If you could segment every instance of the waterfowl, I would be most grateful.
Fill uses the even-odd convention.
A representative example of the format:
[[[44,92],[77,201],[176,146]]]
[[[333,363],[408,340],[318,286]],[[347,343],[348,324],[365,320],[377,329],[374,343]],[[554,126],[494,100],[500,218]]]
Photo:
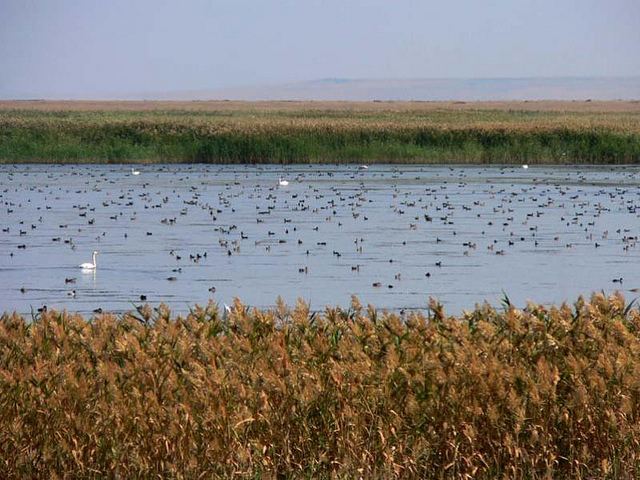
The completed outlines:
[[[93,251],[92,258],[92,262],[90,263],[88,262],[80,264],[79,267],[85,270],[95,270],[97,267],[97,258],[96,258],[99,252],[97,251]]]

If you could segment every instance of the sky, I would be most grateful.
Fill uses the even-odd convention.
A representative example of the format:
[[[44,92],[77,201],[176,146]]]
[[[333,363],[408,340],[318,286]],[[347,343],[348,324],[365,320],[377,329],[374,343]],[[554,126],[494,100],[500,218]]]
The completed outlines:
[[[197,90],[288,83],[327,78],[374,79],[605,76],[640,76],[640,0],[631,0],[172,0],[0,0],[0,98],[92,98],[143,93]]]

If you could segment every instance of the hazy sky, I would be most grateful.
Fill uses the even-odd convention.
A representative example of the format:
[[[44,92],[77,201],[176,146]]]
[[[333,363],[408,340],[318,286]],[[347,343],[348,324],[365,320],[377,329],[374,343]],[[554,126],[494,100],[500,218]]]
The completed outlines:
[[[543,76],[619,76],[640,75],[640,0],[353,0],[39,0],[0,0],[0,97],[92,96],[202,89],[300,81],[331,77],[354,78],[504,77]]]

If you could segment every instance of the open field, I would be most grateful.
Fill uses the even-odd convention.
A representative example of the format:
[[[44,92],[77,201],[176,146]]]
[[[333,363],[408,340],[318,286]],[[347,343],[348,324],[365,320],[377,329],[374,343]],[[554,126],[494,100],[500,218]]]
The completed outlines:
[[[7,314],[0,317],[0,472],[2,478],[118,477],[123,478],[299,477],[306,478],[637,478],[640,470],[640,312],[619,296],[595,295],[587,302],[548,308],[532,304],[522,311],[512,307],[506,297],[499,311],[485,305],[458,318],[448,317],[434,300],[428,316],[413,314],[403,317],[362,307],[355,298],[349,310],[331,309],[316,315],[300,302],[293,310],[281,304],[269,311],[248,310],[238,302],[223,317],[214,305],[194,309],[187,318],[172,319],[167,309],[144,306],[120,319],[104,313],[88,321],[75,314],[45,312],[32,320]]]
[[[0,162],[200,162],[223,163],[387,162],[428,163],[634,163],[640,159],[640,102],[630,101],[600,102],[352,102],[100,102],[0,101]]]
[[[0,111],[25,110],[60,112],[67,111],[128,111],[132,112],[143,111],[194,111],[199,112],[238,111],[242,112],[261,111],[273,112],[278,111],[302,112],[307,111],[401,112],[417,112],[426,113],[443,110],[480,110],[550,112],[634,113],[640,115],[640,100],[602,101],[480,101],[476,102],[454,101],[415,101],[411,102],[395,101],[350,102],[344,101],[224,101],[217,100],[205,101],[164,101],[160,100],[146,101],[36,100],[0,100]]]

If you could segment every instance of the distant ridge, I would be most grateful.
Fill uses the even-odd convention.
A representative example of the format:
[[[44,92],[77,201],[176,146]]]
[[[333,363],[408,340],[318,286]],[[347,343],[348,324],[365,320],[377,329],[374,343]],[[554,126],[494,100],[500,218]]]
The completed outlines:
[[[582,77],[536,78],[434,79],[363,79],[329,78],[297,83],[187,91],[161,92],[132,95],[121,99],[194,100],[273,100],[400,101],[444,101],[553,100],[640,100],[640,76],[634,77]]]

